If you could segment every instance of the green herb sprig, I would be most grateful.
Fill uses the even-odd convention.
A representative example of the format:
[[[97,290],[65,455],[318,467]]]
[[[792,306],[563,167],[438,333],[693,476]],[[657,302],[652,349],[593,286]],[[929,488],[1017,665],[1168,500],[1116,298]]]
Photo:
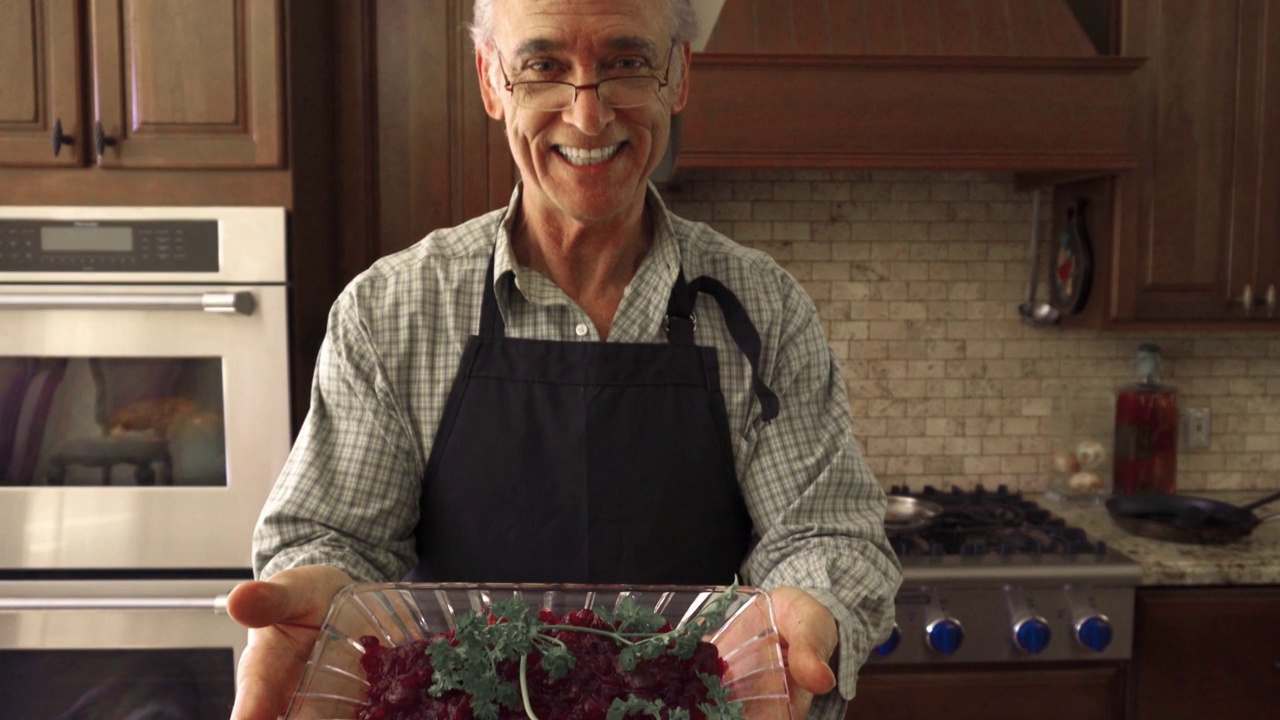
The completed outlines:
[[[704,634],[722,621],[734,600],[739,586],[736,581],[713,599],[692,619],[679,627],[660,633],[667,620],[628,595],[621,599],[614,610],[592,607],[592,611],[614,630],[546,623],[517,596],[493,603],[487,615],[468,613],[457,616],[453,639],[438,638],[426,650],[433,668],[433,682],[428,691],[434,698],[455,690],[468,694],[472,711],[479,720],[498,720],[501,707],[512,709],[522,706],[529,720],[539,720],[530,705],[527,674],[529,657],[535,650],[540,656],[539,666],[553,680],[569,674],[577,661],[566,645],[551,633],[555,631],[573,631],[607,636],[622,647],[618,665],[625,671],[634,671],[641,660],[652,660],[669,653],[685,660],[692,656]],[[607,720],[622,720],[628,715],[647,715],[660,720],[688,720],[690,715],[686,709],[632,696],[627,699],[616,699],[608,711]],[[698,704],[709,720],[739,720],[743,717],[741,703],[730,700],[730,692],[715,675],[698,673],[708,689],[709,702]],[[498,662],[519,660],[519,688],[503,680],[497,670]]]

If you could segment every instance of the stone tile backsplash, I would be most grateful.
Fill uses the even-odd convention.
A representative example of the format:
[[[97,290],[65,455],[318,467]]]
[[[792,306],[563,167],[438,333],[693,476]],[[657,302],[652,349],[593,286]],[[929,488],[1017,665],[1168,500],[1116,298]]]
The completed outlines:
[[[1166,382],[1179,388],[1179,408],[1207,407],[1211,412],[1211,444],[1206,450],[1180,448],[1178,490],[1280,488],[1280,334],[1124,334],[1075,329],[1028,327],[1019,320],[1017,306],[1025,298],[1031,195],[1016,191],[1008,173],[717,170],[682,172],[662,194],[676,214],[708,223],[743,244],[769,253],[797,278],[816,303],[847,382],[858,442],[883,486],[906,483],[915,488],[1006,484],[1027,491],[1043,490],[1050,476],[1050,453],[1065,434],[1065,417],[1085,417],[1105,425],[1114,388],[1133,380],[1133,359],[1140,342],[1155,342],[1163,348]]]

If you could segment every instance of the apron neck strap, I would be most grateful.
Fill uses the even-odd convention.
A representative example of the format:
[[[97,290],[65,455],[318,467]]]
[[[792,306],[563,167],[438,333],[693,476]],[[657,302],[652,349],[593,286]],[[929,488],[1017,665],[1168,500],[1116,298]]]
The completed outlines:
[[[697,318],[694,309],[698,292],[706,293],[715,299],[724,316],[727,328],[739,349],[747,358],[752,369],[752,380],[753,390],[761,404],[763,418],[766,422],[775,418],[779,411],[779,399],[760,377],[759,370],[762,342],[758,332],[741,302],[733,292],[719,281],[709,276],[701,276],[687,283],[681,269],[673,286],[664,323],[668,336],[669,343],[677,345],[693,345]]]
[[[491,253],[485,276],[485,287],[482,297],[482,302],[479,335],[490,338],[502,337],[505,333],[505,324],[501,314],[498,310],[494,288],[494,276],[495,264],[494,253]]]

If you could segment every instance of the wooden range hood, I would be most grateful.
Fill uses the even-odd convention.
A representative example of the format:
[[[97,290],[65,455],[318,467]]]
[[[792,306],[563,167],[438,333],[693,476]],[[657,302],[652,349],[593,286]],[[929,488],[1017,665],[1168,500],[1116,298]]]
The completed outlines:
[[[690,100],[680,117],[675,163],[679,169],[743,167],[757,168],[972,169],[1084,175],[1128,170],[1136,166],[1134,72],[1144,60],[1111,55],[1118,25],[1113,0],[726,0],[703,51],[694,54]]]

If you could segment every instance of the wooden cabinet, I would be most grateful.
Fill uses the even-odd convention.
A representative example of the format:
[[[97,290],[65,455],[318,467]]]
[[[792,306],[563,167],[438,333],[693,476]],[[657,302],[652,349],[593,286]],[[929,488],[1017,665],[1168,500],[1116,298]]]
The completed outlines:
[[[1130,688],[1131,716],[1134,720],[1172,720],[1212,718],[1274,718],[1280,705],[1280,587],[1249,588],[1143,589],[1138,592],[1134,657]]]
[[[366,60],[374,93],[368,97],[359,141],[369,149],[362,166],[348,171],[370,179],[375,187],[360,193],[367,201],[344,210],[345,216],[363,218],[363,233],[344,261],[344,272],[352,276],[377,258],[415,244],[432,230],[452,226],[507,204],[518,177],[502,124],[491,120],[485,112],[481,99],[473,45],[467,30],[473,4],[471,0],[424,2],[417,0],[379,0],[364,6],[361,15],[367,34],[363,42],[376,56]]]
[[[283,70],[282,13],[280,0],[91,0],[85,5],[73,0],[0,0],[0,167],[58,167],[91,164],[109,168],[223,169],[280,167],[283,163]],[[55,155],[54,130],[59,123],[65,142]]]
[[[0,164],[15,166],[73,166],[80,163],[80,146],[83,141],[81,117],[83,113],[79,40],[80,17],[78,4],[71,0],[0,0]],[[55,125],[75,144],[62,147],[55,155],[53,136]]]
[[[1280,31],[1280,0],[1226,0],[1210,3],[1169,0],[1127,0],[1122,47],[1125,54],[1149,58],[1139,73],[1138,122],[1142,161],[1136,171],[1120,176],[1116,183],[1113,260],[1108,318],[1110,325],[1173,324],[1280,329],[1280,308],[1267,304],[1268,288],[1280,293]]]
[[[730,0],[723,5],[704,52],[695,54],[677,168],[769,167],[776,168],[994,169],[1024,171],[1116,172],[1135,166],[1132,120],[1134,113],[1133,73],[1143,59],[1111,56],[1110,35],[1092,41],[1086,27],[1110,25],[1111,0],[1029,2],[957,2],[946,0],[866,0],[838,2],[807,0]]]
[[[1121,720],[1124,716],[1125,672],[1122,665],[1114,663],[1083,665],[1045,664],[1011,666],[987,665],[972,668],[952,667],[914,668],[864,667],[859,678],[856,697],[850,704],[846,717],[850,720],[935,720],[939,718],[982,718],[986,720],[1081,720]]]

